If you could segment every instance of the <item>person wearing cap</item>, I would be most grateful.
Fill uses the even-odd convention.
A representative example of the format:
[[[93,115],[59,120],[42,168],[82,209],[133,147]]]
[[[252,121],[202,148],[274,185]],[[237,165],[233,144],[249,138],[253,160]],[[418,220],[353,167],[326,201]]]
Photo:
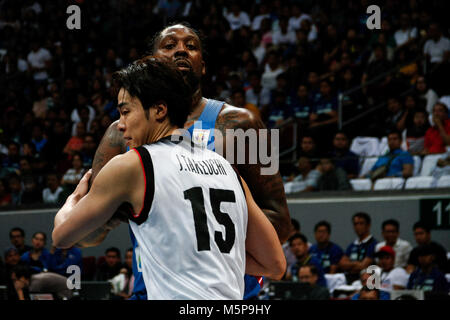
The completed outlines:
[[[381,285],[381,290],[389,291],[396,290],[402,290],[406,288],[409,279],[409,275],[403,268],[399,267],[395,267],[395,260],[396,254],[393,248],[389,246],[383,246],[375,253],[375,257],[379,259],[377,264],[381,269],[380,279]]]
[[[407,286],[407,289],[422,290],[425,292],[440,293],[449,293],[449,286],[446,279],[444,274],[440,270],[435,263],[435,252],[433,246],[429,244],[418,246],[417,251],[419,266],[410,276]]]

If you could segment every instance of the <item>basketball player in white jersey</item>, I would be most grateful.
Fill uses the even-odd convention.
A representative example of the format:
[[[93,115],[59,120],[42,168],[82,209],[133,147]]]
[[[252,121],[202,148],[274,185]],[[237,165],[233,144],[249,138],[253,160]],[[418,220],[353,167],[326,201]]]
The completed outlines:
[[[179,128],[183,126],[190,111],[191,91],[175,66],[151,59],[144,63],[136,63],[117,73],[116,78],[121,87],[118,97],[119,120],[118,127],[132,150],[109,161],[100,171],[88,193],[88,186],[91,170],[83,177],[76,189],[56,215],[53,236],[54,245],[63,248],[70,247],[107,222],[121,204],[129,205],[129,222],[140,248],[142,272],[149,299],[242,299],[244,292],[244,273],[280,279],[285,272],[286,262],[275,229],[254,201],[246,184],[223,157],[207,149],[195,147],[190,142],[182,141]]]

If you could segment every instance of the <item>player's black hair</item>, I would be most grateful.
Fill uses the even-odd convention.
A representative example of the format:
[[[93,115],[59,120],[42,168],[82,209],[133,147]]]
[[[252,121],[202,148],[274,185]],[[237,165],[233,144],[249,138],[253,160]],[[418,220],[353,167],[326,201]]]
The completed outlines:
[[[326,227],[327,230],[330,235],[331,233],[331,224],[327,221],[323,220],[319,222],[315,225],[314,230],[316,232],[318,228],[323,226]]]
[[[182,128],[188,116],[191,111],[193,91],[183,77],[183,74],[176,67],[176,66],[168,61],[160,61],[154,58],[146,58],[141,60],[136,61],[125,68],[113,74],[113,79],[118,83],[118,87],[127,90],[130,95],[139,99],[144,109],[147,110],[153,105],[159,102],[164,102],[167,104],[168,116],[170,123]]]
[[[367,213],[363,212],[359,212],[355,213],[352,217],[352,222],[353,222],[355,217],[361,218],[365,220],[366,223],[370,225],[371,223],[371,218]]]
[[[393,219],[387,219],[389,220],[385,220],[382,224],[382,229],[383,231],[386,225],[391,225],[395,227],[398,233],[400,227],[399,222],[397,220]]]
[[[160,41],[161,41],[162,37],[162,32],[167,29],[176,25],[181,25],[187,28],[193,32],[199,39],[201,52],[204,59],[207,55],[207,51],[205,49],[205,37],[202,32],[194,28],[190,23],[186,21],[182,21],[180,22],[174,21],[166,26],[162,29],[154,34],[150,39],[147,44],[146,56],[147,55],[154,55],[154,54],[157,50],[157,46]]]

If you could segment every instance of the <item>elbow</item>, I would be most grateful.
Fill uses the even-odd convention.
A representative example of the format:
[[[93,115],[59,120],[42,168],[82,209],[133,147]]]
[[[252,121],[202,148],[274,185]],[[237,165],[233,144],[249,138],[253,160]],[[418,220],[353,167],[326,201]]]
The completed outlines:
[[[52,233],[52,238],[53,246],[57,247],[55,248],[66,249],[70,248],[73,244],[68,242],[60,233],[58,229],[54,229],[54,230]]]
[[[286,273],[287,263],[285,258],[283,254],[283,257],[275,261],[272,266],[272,273],[270,277],[271,279],[276,280],[281,280],[285,274]]]

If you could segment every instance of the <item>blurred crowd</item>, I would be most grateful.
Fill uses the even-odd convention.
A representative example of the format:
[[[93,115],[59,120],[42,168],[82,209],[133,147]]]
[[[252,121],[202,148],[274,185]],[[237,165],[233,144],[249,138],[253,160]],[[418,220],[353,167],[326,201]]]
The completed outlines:
[[[449,69],[450,43],[448,36],[448,20],[443,9],[444,1],[416,0],[402,1],[388,0],[375,2],[381,7],[381,30],[371,30],[366,27],[368,0],[280,1],[257,1],[253,2],[156,0],[152,1],[118,0],[100,1],[0,0],[0,207],[37,204],[58,205],[70,194],[85,171],[91,167],[97,146],[107,127],[118,118],[111,73],[146,54],[149,39],[171,21],[187,21],[204,35],[204,56],[207,72],[202,81],[203,94],[249,110],[260,116],[269,128],[281,127],[282,149],[294,143],[298,161],[293,165],[282,165],[281,170],[287,181],[299,176],[302,166],[310,166],[323,175],[349,150],[335,150],[340,107],[347,143],[357,136],[385,137],[393,130],[404,133],[412,152],[422,155],[442,152],[449,143],[450,125],[447,112],[450,105],[449,88],[446,82]],[[78,4],[81,10],[81,30],[70,30],[66,28],[67,6]],[[343,190],[349,186],[340,172],[329,181],[323,182],[325,190]],[[350,179],[359,174],[353,162],[344,173]],[[287,123],[296,123],[296,137]],[[306,146],[312,140],[315,146],[313,152]]]

